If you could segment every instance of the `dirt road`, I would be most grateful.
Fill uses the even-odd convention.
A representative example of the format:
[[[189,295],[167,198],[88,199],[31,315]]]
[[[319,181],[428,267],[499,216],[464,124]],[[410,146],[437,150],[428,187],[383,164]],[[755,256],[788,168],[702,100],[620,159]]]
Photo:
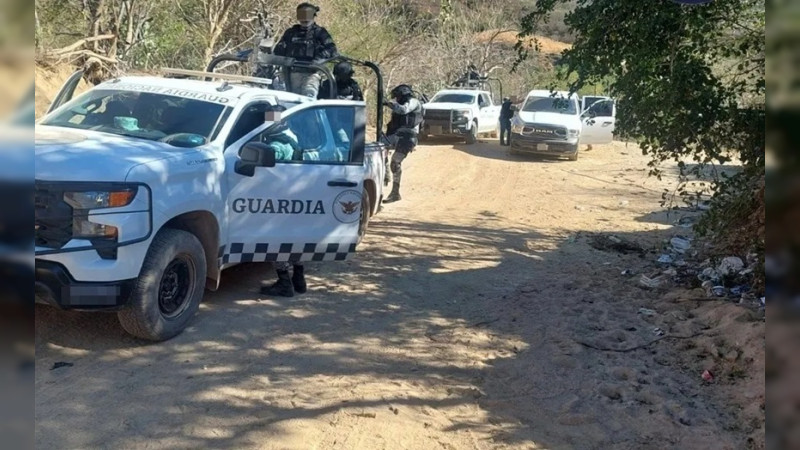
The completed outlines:
[[[698,377],[670,363],[682,340],[670,339],[633,351],[602,351],[589,346],[622,350],[652,341],[656,324],[670,335],[688,336],[704,327],[689,314],[645,316],[638,309],[652,307],[661,294],[639,288],[636,277],[620,275],[626,269],[636,269],[654,258],[594,249],[587,233],[609,233],[653,247],[679,232],[657,207],[661,192],[670,183],[646,177],[646,160],[635,146],[618,143],[583,153],[577,162],[511,157],[493,140],[471,146],[442,143],[422,146],[406,161],[404,201],[389,205],[373,220],[366,242],[354,262],[309,266],[310,293],[290,299],[261,298],[258,286],[274,277],[269,266],[238,266],[225,274],[221,291],[208,294],[199,314],[185,334],[163,344],[142,344],[123,333],[114,316],[59,313],[42,306],[36,310],[36,448],[204,448],[323,449],[588,449],[743,448],[743,437],[730,411],[710,397]],[[70,362],[73,366],[50,370],[56,362]]]

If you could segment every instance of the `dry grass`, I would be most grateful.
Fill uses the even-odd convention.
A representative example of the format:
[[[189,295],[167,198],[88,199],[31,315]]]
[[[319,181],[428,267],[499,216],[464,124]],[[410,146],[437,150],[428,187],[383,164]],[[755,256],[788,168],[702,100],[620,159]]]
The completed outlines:
[[[562,42],[542,36],[533,36],[525,38],[525,43],[528,48],[532,48],[537,40],[540,47],[539,51],[544,54],[555,55],[561,54],[565,50],[571,48],[570,44]],[[503,31],[498,34],[498,30],[488,30],[475,35],[478,41],[484,43],[488,42],[493,39],[493,41],[502,44],[513,46],[518,42],[518,31]]]

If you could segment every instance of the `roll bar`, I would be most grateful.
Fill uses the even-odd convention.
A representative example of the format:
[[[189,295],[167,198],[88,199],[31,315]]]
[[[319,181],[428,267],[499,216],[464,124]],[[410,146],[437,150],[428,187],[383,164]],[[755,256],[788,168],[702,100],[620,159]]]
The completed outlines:
[[[322,61],[311,62],[301,61],[291,58],[269,54],[261,64],[291,68],[313,69],[324,74],[326,78],[330,80],[327,98],[332,99],[337,99],[337,90],[334,76],[326,64],[345,61],[368,68],[374,72],[377,82],[377,104],[376,108],[377,114],[376,118],[377,124],[377,141],[380,141],[383,134],[383,123],[384,117],[383,113],[384,89],[382,74],[378,65],[369,61],[364,61],[342,55]],[[248,62],[254,50],[250,49],[233,54],[224,54],[213,58],[206,68],[206,72],[213,72],[219,64],[226,61],[244,63]],[[209,77],[206,81],[210,81]]]

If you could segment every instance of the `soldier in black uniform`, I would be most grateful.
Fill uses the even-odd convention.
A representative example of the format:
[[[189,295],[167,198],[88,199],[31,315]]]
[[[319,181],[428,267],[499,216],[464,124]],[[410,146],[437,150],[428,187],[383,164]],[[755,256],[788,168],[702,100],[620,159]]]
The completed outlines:
[[[326,29],[316,24],[315,19],[320,8],[310,3],[305,2],[298,5],[296,10],[298,23],[287,30],[275,46],[272,54],[293,58],[299,61],[310,62],[317,62],[329,59],[338,55],[338,51],[332,38]],[[315,69],[292,67],[287,80],[289,91],[316,98],[319,90],[320,75]]]
[[[402,84],[395,87],[391,92],[393,100],[384,102],[384,105],[390,108],[392,112],[391,118],[387,126],[387,139],[394,148],[390,167],[393,180],[393,187],[391,192],[384,202],[389,203],[401,200],[400,192],[400,185],[402,173],[402,163],[409,153],[414,150],[418,142],[418,136],[419,126],[422,121],[422,104],[413,96],[413,92],[410,86]]]
[[[345,60],[336,64],[333,70],[333,74],[336,81],[337,95],[339,99],[344,99],[362,101],[364,100],[363,94],[357,81],[353,78],[354,72],[351,64]],[[329,98],[330,80],[326,80],[322,82],[318,96],[319,99]]]

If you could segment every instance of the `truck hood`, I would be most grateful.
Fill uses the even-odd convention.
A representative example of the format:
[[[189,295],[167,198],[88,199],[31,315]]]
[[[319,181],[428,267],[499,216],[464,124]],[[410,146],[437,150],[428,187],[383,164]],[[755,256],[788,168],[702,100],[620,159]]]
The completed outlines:
[[[540,112],[520,111],[518,114],[519,118],[526,123],[544,124],[562,126],[572,129],[581,129],[581,121],[578,115],[573,115],[545,112]]]
[[[426,103],[423,108],[426,110],[445,110],[464,109],[468,109],[472,110],[474,107],[473,105],[460,103]]]
[[[128,173],[134,166],[181,155],[187,149],[180,149],[164,143],[98,132],[59,127],[37,125],[35,131],[35,179],[53,181],[124,181]]]

